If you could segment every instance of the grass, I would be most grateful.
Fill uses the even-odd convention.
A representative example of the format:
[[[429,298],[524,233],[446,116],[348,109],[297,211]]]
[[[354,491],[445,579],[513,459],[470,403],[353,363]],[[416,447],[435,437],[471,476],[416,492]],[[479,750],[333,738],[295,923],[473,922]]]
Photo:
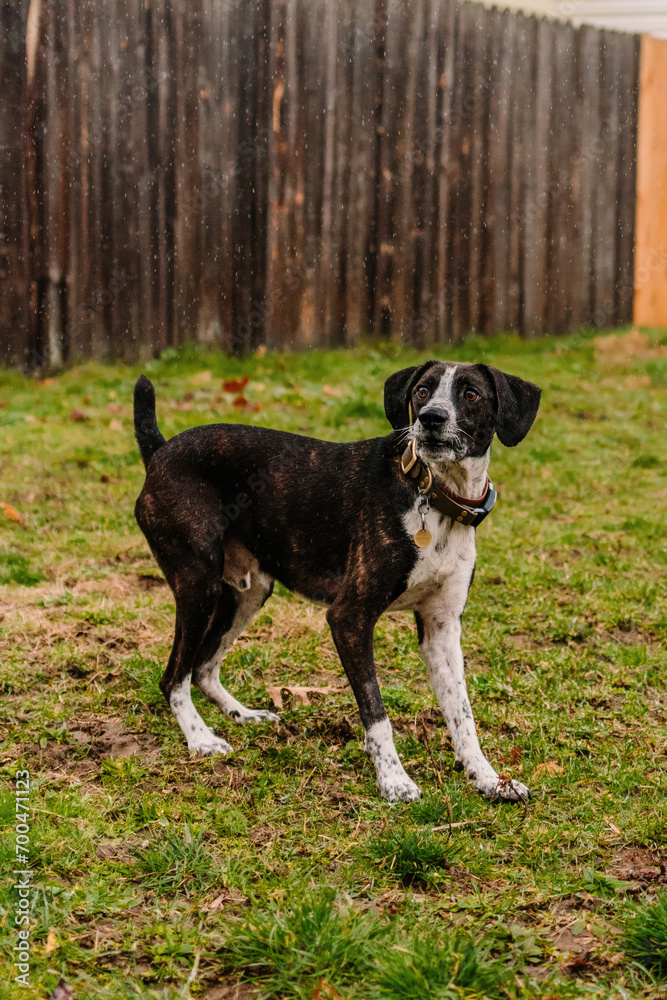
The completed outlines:
[[[627,951],[636,961],[662,978],[667,978],[667,893],[663,892],[652,904],[637,909],[629,920],[626,945]]]
[[[306,705],[286,694],[280,724],[238,728],[195,694],[199,711],[236,749],[228,759],[192,759],[157,687],[173,634],[173,600],[132,517],[143,474],[131,429],[131,394],[138,369],[87,364],[45,381],[0,371],[0,505],[0,578],[0,817],[11,834],[0,843],[6,877],[0,885],[0,999],[18,995],[12,968],[18,898],[14,875],[15,771],[30,771],[31,946],[29,999],[49,996],[61,974],[83,998],[289,998],[363,1000],[406,997],[611,998],[665,998],[664,909],[667,815],[666,572],[667,360],[655,330],[645,351],[609,351],[585,334],[564,341],[475,340],[435,352],[439,357],[485,361],[539,383],[545,392],[539,418],[524,443],[511,451],[495,443],[491,471],[500,502],[479,531],[477,574],[464,619],[463,640],[471,697],[484,748],[493,764],[528,784],[535,796],[527,810],[486,803],[455,770],[451,744],[419,657],[413,620],[400,612],[383,617],[376,631],[376,659],[400,754],[425,794],[421,802],[389,808],[378,796],[359,721],[321,610],[279,588],[231,651],[222,668],[229,689],[248,705],[271,708],[268,688],[308,686],[330,689]],[[159,425],[167,436],[206,421],[242,421],[344,441],[385,434],[381,384],[390,373],[425,357],[393,345],[236,360],[195,350],[172,351],[144,367],[157,387]],[[249,376],[243,390],[226,391],[223,383]]]

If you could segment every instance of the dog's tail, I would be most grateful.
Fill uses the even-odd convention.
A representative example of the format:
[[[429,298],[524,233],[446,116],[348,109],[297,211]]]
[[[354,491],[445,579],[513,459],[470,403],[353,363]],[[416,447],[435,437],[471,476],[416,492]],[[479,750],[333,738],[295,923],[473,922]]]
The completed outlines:
[[[160,431],[157,424],[155,394],[153,384],[141,373],[136,383],[134,393],[134,425],[136,438],[145,467],[155,452],[167,442]]]

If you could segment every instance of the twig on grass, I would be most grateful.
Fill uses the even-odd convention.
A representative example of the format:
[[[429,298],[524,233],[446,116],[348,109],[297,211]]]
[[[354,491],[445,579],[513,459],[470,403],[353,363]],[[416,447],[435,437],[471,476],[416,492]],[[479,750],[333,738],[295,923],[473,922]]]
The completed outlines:
[[[431,832],[451,831],[452,829],[470,826],[488,826],[492,825],[491,821],[470,820],[444,824],[442,825],[432,827]]]

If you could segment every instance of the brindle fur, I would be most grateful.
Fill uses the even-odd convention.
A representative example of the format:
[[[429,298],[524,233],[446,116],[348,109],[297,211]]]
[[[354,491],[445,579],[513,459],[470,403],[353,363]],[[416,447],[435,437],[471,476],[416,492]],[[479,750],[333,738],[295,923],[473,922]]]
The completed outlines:
[[[373,661],[373,631],[378,618],[392,605],[414,607],[422,631],[423,612],[405,596],[421,557],[408,527],[417,499],[414,483],[401,473],[400,460],[408,434],[421,427],[419,454],[441,480],[461,492],[467,459],[483,461],[495,431],[507,446],[518,443],[532,424],[540,398],[537,387],[483,365],[457,365],[433,361],[395,374],[385,384],[385,408],[394,432],[382,438],[339,444],[263,428],[223,424],[195,427],[166,442],[157,428],[153,385],[142,375],[135,388],[135,428],[147,475],[135,508],[137,520],[173,592],[177,606],[174,645],[160,687],[183,729],[191,749],[200,753],[223,752],[230,748],[207,728],[192,705],[189,693],[190,678],[228,714],[244,720],[271,717],[242,707],[219,684],[217,673],[220,658],[243,627],[269,596],[275,579],[291,590],[328,606],[327,618],[339,656],[356,699],[383,793],[388,799],[414,798],[418,790],[405,774],[395,752]],[[443,422],[436,389],[451,376],[451,404],[457,408],[457,440],[465,443],[464,453],[439,464]],[[431,559],[448,546],[451,524],[439,517]],[[467,387],[479,392],[479,406],[472,407],[460,401]],[[428,406],[441,423],[426,430]],[[425,385],[431,394],[426,402],[415,393]],[[416,425],[409,430],[408,402]],[[251,587],[239,586],[239,578],[249,579]]]

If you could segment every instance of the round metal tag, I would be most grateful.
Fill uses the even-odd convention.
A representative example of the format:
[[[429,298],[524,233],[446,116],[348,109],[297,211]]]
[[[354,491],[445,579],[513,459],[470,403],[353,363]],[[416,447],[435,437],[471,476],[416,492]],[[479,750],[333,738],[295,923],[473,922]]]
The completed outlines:
[[[432,540],[432,534],[426,529],[419,529],[413,537],[415,544],[420,548],[425,548],[429,546]]]

